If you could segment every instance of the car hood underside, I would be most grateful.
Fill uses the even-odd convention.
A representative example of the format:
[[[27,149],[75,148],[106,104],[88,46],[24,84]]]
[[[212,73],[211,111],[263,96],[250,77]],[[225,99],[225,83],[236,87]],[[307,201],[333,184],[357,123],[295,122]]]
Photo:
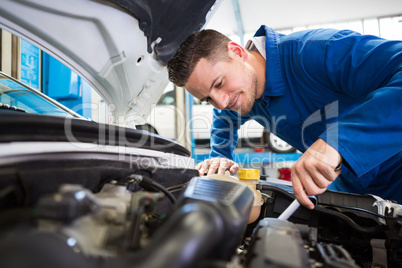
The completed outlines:
[[[202,28],[216,8],[216,0],[200,1],[189,1],[185,0],[169,1],[162,1],[96,0],[92,1],[82,0],[49,0],[17,1],[5,0],[0,7],[0,27],[32,43],[56,58],[86,80],[103,98],[110,107],[113,115],[113,122],[121,125],[132,126],[139,122],[149,114],[153,104],[157,102],[168,82],[166,64],[180,44],[188,35]]]

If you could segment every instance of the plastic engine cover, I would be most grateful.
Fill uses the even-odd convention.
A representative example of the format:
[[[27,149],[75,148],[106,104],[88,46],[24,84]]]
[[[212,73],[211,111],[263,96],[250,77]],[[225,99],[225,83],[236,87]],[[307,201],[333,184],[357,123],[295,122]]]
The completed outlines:
[[[254,231],[253,238],[253,242],[251,246],[253,254],[251,259],[249,259],[249,264],[247,267],[253,268],[254,267],[293,267],[295,268],[310,267],[309,262],[309,258],[303,245],[303,241],[298,229],[293,223],[286,221],[273,218],[266,218],[261,220]]]

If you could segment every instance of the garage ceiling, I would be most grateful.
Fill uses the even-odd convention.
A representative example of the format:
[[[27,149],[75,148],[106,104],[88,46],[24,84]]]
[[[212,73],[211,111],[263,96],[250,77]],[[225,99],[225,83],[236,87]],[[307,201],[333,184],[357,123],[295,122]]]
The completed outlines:
[[[236,19],[236,14],[241,17],[241,22],[245,33],[253,33],[258,29],[260,25],[264,24],[278,30],[300,26],[355,20],[378,17],[397,16],[402,15],[402,0],[306,0],[302,1],[298,0],[224,0],[206,27],[215,29],[229,36],[237,34],[238,30],[238,25]],[[238,2],[239,11],[237,14],[232,6]]]

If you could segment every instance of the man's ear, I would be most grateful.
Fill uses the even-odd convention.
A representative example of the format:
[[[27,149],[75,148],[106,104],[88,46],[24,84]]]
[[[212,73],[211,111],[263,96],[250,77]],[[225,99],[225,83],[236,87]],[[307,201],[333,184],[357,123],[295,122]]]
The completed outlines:
[[[240,45],[232,41],[229,41],[227,45],[227,49],[230,56],[235,56],[239,57],[244,61],[246,61],[248,58],[248,54],[246,50]]]

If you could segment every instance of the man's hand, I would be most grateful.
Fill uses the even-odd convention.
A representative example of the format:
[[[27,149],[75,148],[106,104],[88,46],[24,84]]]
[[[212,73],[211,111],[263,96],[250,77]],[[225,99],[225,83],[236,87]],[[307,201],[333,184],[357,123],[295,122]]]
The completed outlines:
[[[304,206],[310,209],[314,208],[313,203],[309,200],[308,195],[315,195],[323,193],[326,189],[339,175],[341,171],[335,169],[342,161],[341,155],[332,147],[323,140],[319,138],[299,159],[293,166],[291,171],[292,177],[292,185],[294,193],[298,201]]]
[[[224,174],[226,170],[228,170],[233,174],[237,172],[239,167],[238,164],[231,160],[224,158],[213,158],[211,159],[207,159],[200,163],[196,166],[196,169],[199,170],[200,175],[204,175],[206,172],[208,176],[209,175],[217,173],[218,174]]]

